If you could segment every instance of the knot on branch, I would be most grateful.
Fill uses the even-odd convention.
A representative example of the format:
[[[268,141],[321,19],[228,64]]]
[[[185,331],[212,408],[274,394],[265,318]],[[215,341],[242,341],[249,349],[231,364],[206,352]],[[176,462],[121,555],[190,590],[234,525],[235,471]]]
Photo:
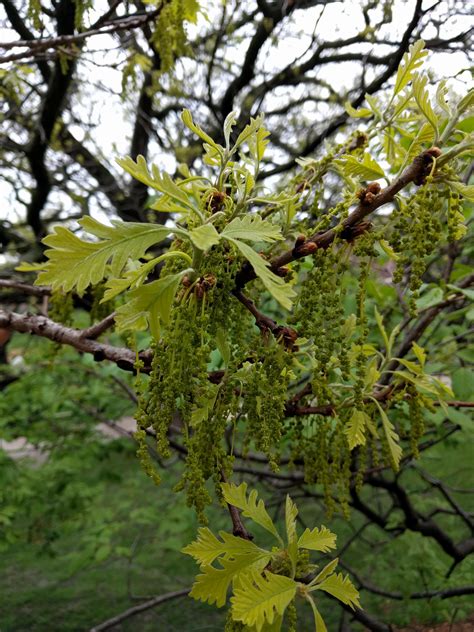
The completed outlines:
[[[426,183],[426,178],[429,176],[432,169],[433,163],[442,153],[438,147],[433,146],[420,154],[414,159],[413,164],[414,168],[417,169],[417,173],[413,180],[413,181],[417,186],[421,186]]]
[[[292,256],[296,258],[300,258],[306,256],[315,252],[318,248],[317,244],[312,241],[306,241],[306,237],[303,235],[299,235],[295,243],[294,247],[292,251]]]
[[[347,226],[341,231],[340,236],[343,239],[349,242],[353,242],[357,238],[363,234],[371,229],[373,225],[370,221],[362,221],[352,226]]]

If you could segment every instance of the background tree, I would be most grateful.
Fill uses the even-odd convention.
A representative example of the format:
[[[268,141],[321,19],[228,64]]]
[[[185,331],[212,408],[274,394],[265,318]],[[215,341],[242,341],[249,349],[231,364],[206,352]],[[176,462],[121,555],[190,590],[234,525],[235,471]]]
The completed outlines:
[[[471,244],[459,231],[459,194],[469,195],[470,164],[456,163],[461,180],[447,170],[444,176],[452,185],[449,199],[448,242],[433,252],[423,237],[434,241],[439,224],[429,224],[436,199],[413,198],[421,231],[406,238],[407,218],[400,215],[402,242],[382,240],[386,254],[377,251],[378,266],[369,271],[361,263],[354,277],[341,270],[336,277],[342,250],[327,248],[334,242],[355,243],[352,261],[365,261],[374,246],[366,236],[379,233],[362,221],[370,213],[377,216],[377,230],[391,229],[377,209],[413,182],[423,191],[434,159],[441,156],[429,147],[440,136],[450,152],[471,131],[467,100],[456,115],[456,83],[441,88],[435,115],[446,122],[435,135],[420,78],[416,99],[400,111],[401,119],[376,120],[410,43],[424,35],[436,70],[436,51],[466,54],[469,32],[464,28],[463,3],[360,5],[360,26],[346,37],[342,24],[338,33],[328,33],[326,15],[336,21],[344,15],[331,2],[258,3],[254,7],[225,2],[220,12],[209,6],[209,19],[185,30],[199,9],[193,2],[165,2],[157,6],[115,2],[101,12],[98,7],[66,2],[20,7],[4,1],[5,23],[14,41],[4,46],[2,170],[9,214],[1,221],[1,242],[4,244],[3,359],[11,331],[34,333],[91,354],[95,360],[111,359],[119,368],[133,370],[137,355],[115,334],[99,342],[115,319],[100,304],[104,287],[69,299],[49,287],[31,287],[12,272],[20,259],[40,260],[41,240],[59,222],[70,223],[84,214],[154,224],[175,218],[171,212],[152,213],[149,206],[160,204],[160,188],[134,162],[140,154],[172,172],[210,174],[209,156],[203,160],[203,146],[192,125],[184,126],[179,115],[187,107],[214,142],[231,147],[252,117],[264,112],[271,141],[261,161],[257,180],[267,185],[262,218],[283,213],[297,218],[293,227],[283,226],[287,250],[276,251],[271,270],[277,271],[317,250],[332,253],[315,266],[327,271],[320,277],[304,262],[299,274],[320,300],[319,313],[311,302],[311,292],[301,294],[293,322],[279,325],[283,315],[274,301],[260,311],[254,302],[261,294],[245,287],[255,277],[252,267],[237,259],[238,267],[229,273],[236,286],[229,289],[238,308],[250,312],[261,334],[262,354],[270,353],[260,379],[269,380],[272,367],[279,367],[272,380],[281,380],[281,345],[265,347],[265,340],[283,341],[287,352],[295,345],[293,327],[306,327],[319,349],[330,355],[341,342],[325,323],[344,316],[345,329],[357,314],[357,343],[386,349],[385,375],[375,373],[377,361],[372,362],[376,401],[382,415],[394,389],[404,394],[395,421],[403,438],[403,414],[412,424],[405,430],[409,446],[395,476],[380,462],[361,465],[357,448],[352,463],[323,451],[332,470],[322,468],[301,451],[306,439],[320,441],[304,423],[329,430],[337,404],[302,374],[287,394],[283,387],[273,393],[287,419],[280,471],[274,471],[278,452],[260,435],[257,452],[234,446],[235,470],[270,489],[278,511],[288,490],[309,500],[299,516],[311,525],[321,523],[320,506],[333,507],[336,498],[343,513],[353,508],[349,524],[341,525],[343,564],[374,601],[365,610],[341,611],[341,629],[355,619],[373,630],[389,630],[380,602],[407,598],[425,605],[408,612],[427,614],[426,599],[443,617],[443,600],[474,592],[464,578],[468,576],[467,555],[472,551],[472,516],[460,503],[460,490],[440,480],[439,475],[457,476],[446,464],[432,472],[430,461],[413,462],[412,455],[427,449],[449,464],[453,453],[462,454],[462,441],[446,440],[461,432],[469,434],[469,418],[463,412],[471,407],[466,365],[473,360],[469,347],[472,275],[467,272]],[[6,539],[36,539],[56,548],[57,529],[76,531],[78,517],[102,494],[107,467],[93,483],[84,470],[117,450],[97,436],[97,421],[108,422],[131,409],[124,400],[110,397],[108,381],[134,401],[129,379],[66,353],[54,358],[55,369],[38,346],[32,361],[48,367],[48,374],[31,374],[27,369],[5,368],[3,410],[7,438],[21,436],[51,452],[38,475],[5,459]],[[349,135],[354,128],[348,116],[365,102],[369,108],[358,113],[373,118],[372,135],[384,128],[377,152],[384,152],[391,185],[361,189],[341,237],[333,227],[349,209],[358,179],[376,180],[380,165],[350,170],[374,136]],[[120,520],[110,521],[102,512],[85,518],[91,536],[86,554],[100,560],[119,552]],[[456,392],[439,409],[419,396],[420,379],[441,397],[441,382],[426,382],[423,350],[413,359],[413,342],[429,347],[427,374],[450,375]],[[382,564],[374,586],[373,550],[387,541],[397,559],[402,549],[407,562],[384,583]],[[124,125],[117,139],[104,139],[102,109],[114,103]],[[417,574],[403,595],[419,540],[407,540],[407,531],[427,542],[421,578]],[[178,456],[185,456],[190,444],[181,442],[179,420],[163,436]],[[142,456],[170,465],[162,444],[157,450],[142,436]],[[210,363],[211,385],[222,379],[224,347]],[[352,448],[362,443],[355,429],[370,423],[360,410],[360,416],[343,419],[353,429]],[[51,320],[25,314],[26,297],[35,296],[37,312],[47,312]],[[131,154],[125,170],[138,177],[128,179],[114,162],[115,155]],[[142,374],[152,370],[150,351],[140,353]],[[406,370],[403,390],[394,383],[390,372]],[[66,413],[76,417],[73,426],[50,422]],[[400,332],[392,359],[388,347],[394,345],[389,336],[396,324]],[[198,416],[214,397],[212,391],[197,402]],[[428,121],[419,136],[416,115],[428,112]],[[52,385],[62,387],[67,404],[60,407]],[[235,511],[231,511],[234,533],[245,535]],[[399,283],[396,289],[386,284],[396,264]],[[385,449],[400,460],[391,432]],[[207,191],[208,210],[224,203]],[[335,81],[341,68],[350,68],[350,80]],[[214,282],[202,276],[202,293],[210,292]],[[400,31],[398,11],[411,12]],[[250,417],[264,418],[261,409],[243,411]],[[323,297],[336,296],[344,312]],[[435,582],[425,584],[423,572],[435,575]],[[341,176],[347,194],[340,207]],[[423,436],[421,415],[425,408],[427,431]],[[297,156],[310,157],[295,171]],[[152,255],[159,257],[164,252],[159,242]],[[83,388],[77,370],[93,388]],[[139,349],[147,347],[148,338],[139,338]],[[9,342],[16,353],[23,342]],[[440,549],[445,557],[432,561]]]

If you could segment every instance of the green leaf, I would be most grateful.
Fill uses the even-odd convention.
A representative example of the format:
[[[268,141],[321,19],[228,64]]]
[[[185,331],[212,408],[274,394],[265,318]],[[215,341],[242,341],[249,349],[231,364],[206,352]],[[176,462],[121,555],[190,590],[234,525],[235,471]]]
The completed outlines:
[[[459,193],[467,200],[474,201],[474,185],[467,185],[457,181],[453,181],[449,183],[451,187],[455,189]]]
[[[389,258],[395,261],[399,260],[399,256],[385,239],[380,239],[379,243],[384,252],[386,253]]]
[[[383,120],[383,115],[381,111],[379,102],[377,98],[373,95],[366,93],[364,96],[372,112],[379,120]]]
[[[322,582],[323,581],[332,574],[337,566],[340,559],[336,558],[328,563],[312,581],[310,585],[312,586]]]
[[[354,410],[349,420],[344,429],[350,450],[354,449],[358,445],[365,445],[366,439],[364,431],[366,426],[366,422],[368,415],[364,411]]]
[[[315,624],[315,632],[327,632],[327,628],[322,617],[317,608],[310,594],[306,594],[305,597],[309,602],[312,608]]]
[[[438,84],[436,92],[436,101],[439,107],[450,117],[452,116],[452,112],[446,100],[446,96],[448,91],[446,85],[446,80],[441,80]]]
[[[274,524],[266,510],[263,500],[257,500],[258,493],[255,489],[250,492],[248,500],[246,494],[248,485],[244,482],[237,486],[232,483],[223,483],[221,485],[225,501],[230,504],[242,510],[244,516],[250,518],[277,538],[279,542],[283,545],[281,538],[278,533]]]
[[[405,53],[398,69],[394,89],[394,95],[396,95],[404,89],[408,83],[412,80],[413,74],[423,63],[428,53],[429,52],[424,49],[425,43],[421,38],[409,47],[409,51]]]
[[[381,334],[388,354],[390,353],[389,346],[389,339],[387,333],[383,324],[383,319],[377,308],[377,306],[374,306],[374,313],[377,325],[379,330]]]
[[[338,600],[354,609],[356,607],[360,608],[359,597],[359,593],[352,583],[348,576],[343,576],[342,573],[335,573],[322,582],[310,589],[313,590],[322,590],[337,598]]]
[[[356,118],[363,118],[367,117],[372,116],[372,111],[367,108],[363,108],[355,109],[348,100],[344,105],[346,111],[351,117]]]
[[[262,550],[252,542],[225,532],[220,530],[219,534],[220,540],[206,527],[202,527],[198,529],[198,536],[196,540],[181,550],[182,552],[193,557],[200,565],[210,566],[217,557],[222,556],[228,559],[244,556],[249,559],[253,554],[255,562],[261,558],[262,554],[271,555],[267,552]]]
[[[171,233],[173,229],[153,224],[113,221],[113,226],[106,226],[88,216],[78,221],[85,231],[103,240],[94,242],[84,241],[64,227],[56,226],[54,233],[46,237],[43,241],[50,248],[45,251],[48,260],[45,271],[40,273],[36,282],[39,285],[51,285],[53,289],[62,289],[67,292],[75,288],[80,294],[90,285],[98,284],[105,276],[107,265],[110,261],[112,275],[118,276],[129,259],[136,260],[143,256],[147,249],[153,245],[162,241]]]
[[[385,174],[383,170],[377,162],[366,151],[362,161],[358,161],[354,156],[348,156],[335,162],[342,166],[344,174],[347,176],[356,176],[366,180],[373,180],[383,178]]]
[[[231,560],[223,558],[218,559],[223,568],[216,568],[212,566],[202,566],[202,573],[197,576],[190,593],[191,597],[211,605],[215,603],[217,607],[221,607],[226,604],[227,594],[230,583],[238,577],[243,578],[243,572],[248,573],[250,568],[257,562],[265,559],[265,565],[270,558],[270,555],[262,556],[261,560],[256,560],[254,553],[247,555],[240,555],[236,558]]]
[[[224,122],[223,129],[226,147],[229,151],[230,148],[230,135],[234,126],[236,122],[236,111],[231,111],[226,117]]]
[[[426,360],[426,353],[424,349],[415,342],[412,342],[412,348],[413,352],[417,358],[422,368],[424,367]]]
[[[421,375],[422,373],[422,369],[417,363],[401,358],[397,358],[398,362],[404,366],[410,371],[416,375]]]
[[[231,352],[229,344],[227,338],[226,334],[223,328],[218,328],[215,339],[217,347],[222,357],[223,362],[226,367],[228,366],[231,358]]]
[[[223,152],[223,147],[215,142],[207,133],[203,131],[201,127],[194,123],[192,116],[189,110],[184,109],[181,115],[181,118],[185,125],[198,136],[207,144],[215,150],[218,154],[222,156]]]
[[[416,75],[413,81],[413,94],[420,110],[434,130],[436,135],[438,134],[438,120],[436,115],[432,108],[429,97],[429,94],[426,86],[428,79],[426,75]]]
[[[142,155],[138,155],[136,162],[130,157],[126,157],[122,159],[116,159],[117,164],[136,179],[141,182],[154,189],[159,191],[170,198],[179,205],[178,211],[188,209],[195,210],[194,205],[188,196],[170,177],[166,172],[161,173],[156,165],[152,165],[152,174],[149,170],[145,159]]]
[[[381,416],[383,429],[385,434],[393,467],[398,472],[400,460],[402,455],[402,450],[399,444],[399,437],[395,430],[395,429],[384,410],[376,400],[374,400],[379,410]]]
[[[207,421],[213,410],[219,390],[219,385],[212,385],[211,394],[210,396],[199,395],[193,405],[191,416],[190,426],[195,427],[204,421]]]
[[[264,576],[254,572],[240,578],[240,587],[235,589],[234,595],[231,599],[232,605],[232,615],[235,620],[241,621],[246,625],[253,626],[260,632],[266,622],[271,624],[277,615],[283,616],[285,610],[289,604],[295,597],[298,584],[293,579],[283,576],[274,574],[267,571]]]
[[[220,236],[230,239],[241,239],[256,242],[273,242],[282,239],[281,228],[267,220],[263,220],[260,215],[244,215],[246,216],[234,218],[222,231]]]
[[[247,144],[252,158],[258,162],[260,162],[264,155],[266,147],[269,141],[268,138],[270,133],[262,125],[257,131],[255,135],[251,136],[247,141]]]
[[[212,224],[208,223],[200,226],[190,231],[190,237],[195,246],[202,251],[206,251],[214,245],[218,243],[220,239],[220,235]]]
[[[310,550],[325,552],[335,548],[337,536],[324,526],[321,526],[319,530],[316,526],[312,531],[307,527],[298,540],[298,547]]]
[[[290,497],[289,495],[286,496],[285,515],[285,523],[286,527],[287,539],[288,543],[289,543],[296,539],[296,518],[298,514],[298,510],[297,507]]]
[[[145,330],[149,324],[152,335],[157,341],[160,337],[160,322],[166,325],[169,321],[169,316],[176,292],[184,272],[181,272],[173,275],[169,275],[135,289],[129,293],[130,300],[117,309],[115,319],[119,331],[130,330]]]
[[[247,244],[237,239],[232,239],[227,235],[222,234],[239,249],[252,266],[255,272],[271,295],[286,309],[291,309],[292,305],[292,300],[297,295],[290,285],[286,284],[283,279],[277,276],[269,269],[270,264],[261,257]]]
[[[239,135],[234,146],[234,150],[247,141],[260,129],[263,124],[263,115],[260,115],[255,118],[251,118],[249,124],[247,124]]]

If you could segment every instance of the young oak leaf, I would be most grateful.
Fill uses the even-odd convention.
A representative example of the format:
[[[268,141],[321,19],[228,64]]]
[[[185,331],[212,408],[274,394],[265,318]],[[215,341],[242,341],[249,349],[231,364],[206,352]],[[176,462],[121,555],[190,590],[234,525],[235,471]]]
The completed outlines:
[[[298,547],[310,550],[325,552],[335,548],[337,536],[324,526],[319,529],[316,526],[312,531],[307,527],[298,540]]]
[[[193,243],[199,250],[206,251],[214,245],[218,243],[220,239],[220,235],[219,234],[213,225],[208,223],[197,227],[190,231],[189,235]]]
[[[119,276],[129,259],[135,260],[140,258],[151,246],[162,241],[171,233],[172,229],[153,224],[113,221],[113,226],[106,226],[90,217],[85,217],[78,221],[82,228],[90,234],[99,237],[101,241],[92,242],[82,240],[69,230],[60,226],[55,226],[55,232],[45,238],[42,242],[51,247],[44,251],[49,260],[44,271],[39,273],[36,285],[50,285],[54,289],[62,289],[66,292],[75,289],[80,294],[90,285],[98,284],[105,276],[107,265],[110,261],[112,275]]]
[[[220,530],[219,534],[220,540],[206,527],[202,527],[198,529],[198,536],[196,540],[184,548],[182,552],[191,556],[201,565],[209,566],[217,557],[222,556],[228,559],[235,558],[239,556],[249,556],[254,555],[256,561],[261,558],[262,554],[270,555],[268,552],[261,549],[252,542],[225,532]]]
[[[359,177],[365,180],[374,180],[382,178],[385,176],[384,171],[376,161],[366,152],[363,157],[362,161],[358,161],[354,156],[348,156],[343,159],[338,160],[335,162],[342,167],[343,173],[347,176],[354,176]]]
[[[425,43],[421,38],[409,47],[409,51],[405,53],[398,69],[395,83],[394,94],[395,96],[404,89],[408,83],[412,80],[413,74],[423,63],[425,58],[429,53],[424,49]]]
[[[182,211],[186,209],[194,210],[194,205],[184,190],[177,185],[167,173],[161,173],[156,165],[152,165],[150,173],[145,159],[142,155],[138,155],[136,162],[130,157],[126,157],[122,159],[116,159],[117,164],[120,166],[135,179],[160,192],[170,198],[180,206],[175,211]]]
[[[398,471],[400,461],[402,454],[402,449],[399,444],[399,437],[395,430],[395,428],[389,419],[386,413],[377,401],[376,403],[381,416],[384,433],[386,438],[393,467],[395,471]]]
[[[212,566],[202,566],[202,573],[197,576],[189,595],[195,599],[211,605],[215,603],[217,607],[221,607],[226,603],[228,590],[231,582],[238,578],[242,581],[254,565],[265,566],[272,556],[267,553],[261,553],[259,557],[252,553],[251,554],[241,555],[232,560],[221,558],[219,561],[223,568],[216,568]]]
[[[270,264],[266,261],[246,243],[240,240],[231,238],[227,235],[220,233],[235,245],[249,262],[269,293],[286,309],[291,309],[292,305],[292,301],[296,296],[295,291],[281,278],[275,275],[270,269]]]
[[[273,522],[266,510],[262,499],[257,500],[258,493],[255,489],[250,492],[248,500],[246,494],[248,485],[244,482],[237,486],[232,483],[223,483],[221,485],[225,501],[241,510],[244,516],[248,517],[268,531],[277,538],[279,542],[284,545]]]
[[[169,316],[176,292],[184,272],[181,272],[173,275],[169,275],[136,288],[129,293],[130,300],[117,309],[115,318],[117,329],[121,331],[130,329],[135,330],[145,330],[148,325],[153,336],[157,341],[160,337],[160,322],[166,325],[169,321]]]
[[[428,79],[426,75],[416,75],[413,81],[413,94],[419,108],[435,132],[436,136],[438,133],[438,119],[431,105],[428,92],[426,86]]]
[[[294,599],[298,585],[293,579],[280,575],[276,575],[267,571],[264,575],[253,572],[240,577],[240,587],[234,589],[234,595],[231,599],[233,620],[241,621],[248,626],[254,626],[257,632],[261,632],[266,622],[272,624],[276,616],[282,616],[290,602]]]
[[[272,242],[283,239],[280,227],[266,220],[262,219],[260,215],[244,215],[246,216],[234,218],[223,230],[220,236],[230,239],[241,239],[256,242]]]
[[[322,590],[337,598],[338,600],[354,609],[355,607],[360,608],[359,593],[352,583],[350,579],[347,575],[345,576],[341,573],[334,573],[319,583],[311,587],[311,590]]]
[[[350,450],[354,449],[357,445],[365,445],[366,439],[364,431],[366,426],[366,422],[368,415],[364,411],[354,410],[344,429]]]

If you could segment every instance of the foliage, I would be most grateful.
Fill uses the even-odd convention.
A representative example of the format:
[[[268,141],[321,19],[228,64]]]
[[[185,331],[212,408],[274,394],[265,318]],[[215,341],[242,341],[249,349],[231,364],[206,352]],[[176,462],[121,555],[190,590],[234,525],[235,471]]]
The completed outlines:
[[[330,594],[351,607],[359,606],[358,593],[347,576],[335,572],[337,559],[331,561],[316,573],[316,567],[310,563],[306,550],[325,551],[335,548],[336,536],[325,527],[307,530],[298,538],[296,527],[297,508],[289,496],[286,497],[286,543],[281,537],[266,510],[262,500],[257,501],[257,493],[254,489],[247,498],[247,485],[243,482],[240,486],[224,483],[222,487],[224,501],[243,510],[243,514],[262,526],[276,538],[279,546],[270,550],[262,549],[252,542],[221,531],[218,539],[208,528],[200,528],[197,540],[182,551],[192,556],[201,566],[202,574],[197,577],[190,594],[194,598],[221,607],[226,604],[228,588],[232,584],[233,595],[230,613],[232,620],[244,624],[243,630],[270,630],[278,632],[281,628],[286,610],[298,596],[308,601],[313,609],[316,632],[326,632],[326,627],[310,593],[320,590]],[[212,566],[214,561],[219,561],[220,567]]]

